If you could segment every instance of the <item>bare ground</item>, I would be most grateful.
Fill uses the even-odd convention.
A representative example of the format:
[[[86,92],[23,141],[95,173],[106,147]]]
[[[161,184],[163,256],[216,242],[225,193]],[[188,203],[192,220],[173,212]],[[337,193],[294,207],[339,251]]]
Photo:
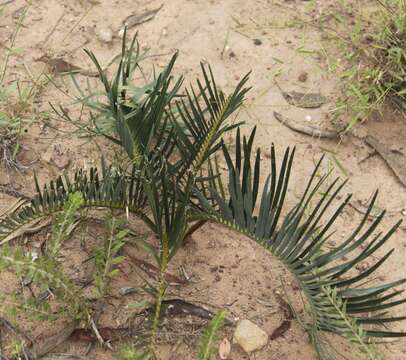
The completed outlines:
[[[174,0],[166,2],[153,19],[130,29],[130,36],[138,30],[141,46],[150,48],[151,56],[145,62],[145,71],[150,74],[151,64],[161,69],[176,49],[180,54],[175,70],[191,82],[199,72],[199,61],[206,61],[211,64],[222,88],[229,89],[247,72],[253,70],[249,82],[253,86],[246,104],[239,115],[246,123],[243,130],[248,133],[253,125],[257,126],[257,144],[262,148],[264,160],[271,143],[275,143],[280,155],[286,146],[296,146],[296,158],[290,193],[291,204],[297,198],[316,161],[322,154],[326,154],[325,170],[333,169],[337,175],[350,178],[344,192],[354,193],[354,207],[349,207],[339,221],[335,240],[338,244],[343,235],[359,221],[359,204],[368,200],[375,189],[380,189],[379,205],[389,211],[383,226],[387,227],[406,215],[406,190],[382,158],[373,152],[362,136],[348,136],[339,140],[320,139],[294,132],[276,120],[272,114],[274,110],[300,122],[332,129],[331,114],[337,95],[337,81],[334,74],[328,72],[326,62],[319,52],[323,47],[320,31],[309,23],[321,15],[335,1],[309,2],[300,0],[284,1],[200,1]],[[206,225],[179,253],[171,267],[174,274],[182,265],[193,281],[188,284],[170,290],[170,296],[206,305],[213,309],[227,308],[230,318],[249,318],[270,334],[285,319],[278,298],[286,288],[299,315],[302,307],[298,289],[280,264],[257,245],[213,225]],[[22,64],[26,64],[33,74],[52,71],[40,60],[41,56],[61,57],[66,61],[86,69],[93,69],[90,61],[82,50],[85,46],[93,51],[103,65],[120,51],[121,41],[117,34],[127,16],[158,8],[163,1],[72,1],[41,0],[32,2],[15,46],[23,50],[11,62],[10,79],[22,72]],[[53,130],[68,130],[69,126],[51,119],[48,126],[34,125],[24,138],[18,161],[29,167],[23,172],[1,170],[0,183],[27,194],[33,191],[33,176],[34,170],[43,182],[55,177],[60,171],[53,160],[63,158],[69,171],[98,159],[101,153],[85,140]],[[249,357],[234,345],[229,359],[313,359],[314,355],[306,333],[297,321],[283,336],[269,342],[264,349]],[[165,324],[160,337],[160,354],[163,359],[195,359],[194,344],[203,324],[195,319],[174,317]],[[141,284],[132,264],[126,264],[122,277],[114,284],[112,292],[116,296],[108,302],[99,326],[125,326],[132,313],[123,306],[127,301],[143,299],[141,294],[132,295],[125,299],[117,295],[120,287]],[[389,111],[385,118],[371,119],[364,127],[372,133],[397,146],[398,151],[406,151],[405,119]],[[391,239],[379,255],[393,247],[397,249],[379,276],[381,280],[390,281],[404,276],[406,227],[402,227]],[[306,92],[321,92],[329,101],[318,109],[301,109],[288,105],[274,79],[282,89]],[[17,0],[5,6],[0,18],[0,44],[6,45],[15,28],[19,13],[27,3]],[[69,106],[70,99],[53,85],[48,84],[35,101],[34,111],[49,111],[48,102]],[[46,324],[34,327],[28,322],[23,326],[39,340],[48,337],[59,326]],[[395,343],[379,345],[391,359],[404,359],[404,340]],[[72,268],[84,271],[80,262],[85,256],[73,238],[66,255],[73,260]],[[88,343],[69,342],[61,346],[58,352],[82,354]],[[95,345],[88,356],[93,359],[112,359],[112,352]],[[350,358],[348,346],[337,337],[330,337],[332,344]],[[102,42],[97,35],[109,27],[115,35],[111,43]],[[73,91],[68,78],[54,77],[57,86],[68,91]],[[15,280],[2,273],[2,287],[15,286]],[[13,197],[0,193],[0,206],[5,207]],[[394,325],[396,330],[404,330],[405,324]],[[71,116],[79,116],[79,112],[72,107]],[[231,340],[232,330],[227,328],[225,334]],[[79,75],[80,82],[84,83],[86,77]],[[95,85],[97,80],[89,78]]]

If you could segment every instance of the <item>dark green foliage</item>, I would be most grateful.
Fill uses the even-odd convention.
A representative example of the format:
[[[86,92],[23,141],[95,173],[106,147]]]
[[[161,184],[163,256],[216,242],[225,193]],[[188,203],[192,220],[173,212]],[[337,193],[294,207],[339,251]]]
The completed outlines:
[[[155,301],[155,309],[152,315],[148,357],[155,358],[154,347],[161,316],[161,306],[168,285],[164,276],[169,262],[183,243],[188,233],[195,230],[206,221],[217,222],[245,235],[260,244],[278,258],[297,279],[307,300],[312,320],[312,339],[316,339],[320,330],[335,332],[355,342],[370,358],[374,354],[368,347],[369,337],[397,337],[405,334],[392,332],[380,325],[405,319],[386,312],[406,301],[394,299],[400,292],[392,292],[393,288],[405,283],[404,279],[391,283],[367,287],[363,285],[388,258],[393,250],[356,276],[351,270],[358,264],[368,259],[383,246],[398,227],[399,223],[384,233],[376,231],[383,218],[384,212],[371,223],[367,220],[377,198],[375,194],[364,217],[348,237],[333,248],[327,250],[324,245],[334,235],[333,226],[352,196],[335,205],[340,191],[346,183],[337,179],[327,184],[330,174],[319,176],[322,159],[316,166],[298,203],[292,209],[284,209],[292,170],[295,149],[287,149],[278,167],[275,148],[271,147],[270,170],[261,186],[261,152],[254,147],[255,128],[248,137],[241,136],[239,124],[228,121],[241,105],[248,88],[244,87],[249,77],[244,76],[230,95],[225,95],[216,85],[211,68],[202,65],[203,81],[197,80],[197,88],[181,93],[181,78],[171,86],[171,72],[177,55],[151,85],[145,88],[141,98],[130,98],[127,92],[134,63],[132,55],[136,46],[135,40],[127,50],[124,39],[121,61],[114,77],[109,82],[99,65],[100,76],[108,101],[101,111],[110,114],[114,132],[101,134],[120,146],[127,153],[130,166],[114,169],[102,162],[101,173],[94,169],[78,171],[72,181],[65,175],[42,190],[37,184],[38,193],[30,205],[4,218],[0,223],[0,242],[6,243],[13,233],[32,220],[61,211],[70,193],[81,192],[83,199],[83,207],[104,207],[110,209],[123,209],[140,217],[155,234],[159,242],[158,250],[144,242],[143,246],[153,253],[160,271],[158,286],[148,288]],[[231,154],[230,147],[222,140],[225,134],[236,127],[235,154]],[[224,155],[228,172],[227,182],[223,179],[219,169],[217,156]],[[316,346],[317,357],[321,359],[323,350]],[[89,53],[97,66],[97,59]]]

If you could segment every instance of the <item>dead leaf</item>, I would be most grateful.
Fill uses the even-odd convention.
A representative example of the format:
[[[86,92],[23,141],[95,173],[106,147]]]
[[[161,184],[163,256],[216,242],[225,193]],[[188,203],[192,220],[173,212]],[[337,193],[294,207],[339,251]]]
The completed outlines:
[[[274,340],[280,337],[290,329],[291,325],[291,320],[284,320],[281,324],[281,325],[276,328],[272,333],[270,337],[271,340]]]
[[[163,306],[166,311],[167,315],[173,315],[171,316],[181,315],[190,315],[202,318],[203,319],[211,320],[215,315],[213,312],[202,307],[188,302],[181,299],[171,299],[163,301]]]
[[[74,331],[77,324],[77,321],[73,321],[58,333],[52,336],[47,337],[45,340],[37,344],[34,344],[32,348],[29,351],[30,359],[38,359],[42,357],[48,353],[67,340],[71,335]]]
[[[402,185],[406,187],[406,157],[401,151],[396,151],[390,150],[394,147],[389,148],[383,143],[373,136],[370,135],[365,138],[366,143],[375,149],[384,160],[396,176]]]
[[[223,360],[228,359],[229,355],[231,351],[231,346],[230,342],[226,336],[222,341],[219,346],[219,358]]]
[[[53,154],[51,160],[52,158],[53,163],[59,168],[57,169],[63,170],[67,168],[70,164],[71,160],[70,159],[67,155],[63,154]]]
[[[159,277],[159,269],[155,266],[145,261],[138,258],[137,255],[137,251],[132,247],[127,244],[124,248],[124,251],[128,256],[132,263],[147,274],[152,278],[158,281]],[[184,285],[188,282],[174,275],[169,273],[165,273],[164,276],[169,285],[175,286]]]
[[[128,29],[146,22],[152,20],[161,9],[164,5],[162,3],[159,7],[151,10],[144,11],[143,13],[137,14],[133,14],[129,16],[123,21],[123,27],[122,25],[123,30],[125,27]]]
[[[44,218],[39,218],[35,219],[19,228],[19,229],[11,233],[0,241],[0,245],[3,245],[8,242],[25,234],[31,234],[35,233],[39,231],[45,227],[49,226],[52,221],[52,217],[48,217]]]
[[[130,328],[121,328],[101,327],[103,328],[98,328],[98,332],[104,341],[113,341],[118,339],[122,339],[124,337],[128,337],[131,333]],[[70,334],[69,340],[73,341],[77,341],[92,342],[97,340],[96,336],[92,330],[83,328],[77,328]]]
[[[311,125],[303,124],[293,120],[279,113],[274,111],[274,117],[280,122],[292,130],[300,133],[314,137],[321,138],[326,138],[333,139],[339,137],[339,132],[334,130],[322,129],[315,127]]]
[[[319,93],[303,93],[295,91],[286,92],[282,90],[278,84],[276,83],[283,96],[287,102],[291,105],[302,108],[317,108],[327,102],[327,98]]]
[[[48,65],[53,73],[62,75],[72,73],[79,73],[82,75],[92,77],[96,77],[100,74],[96,71],[91,71],[83,69],[79,67],[68,62],[61,58],[53,58],[46,54],[35,60],[36,61],[42,62]]]

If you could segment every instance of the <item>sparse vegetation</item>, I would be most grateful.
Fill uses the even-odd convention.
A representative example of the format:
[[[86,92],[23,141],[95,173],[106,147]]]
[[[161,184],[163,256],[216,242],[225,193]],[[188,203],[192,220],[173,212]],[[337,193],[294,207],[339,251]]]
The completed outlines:
[[[81,193],[72,193],[64,204],[62,212],[57,214],[52,236],[46,245],[45,253],[41,255],[36,252],[25,252],[23,246],[13,246],[3,245],[0,250],[0,271],[13,271],[18,278],[24,279],[35,286],[38,290],[38,294],[27,298],[22,294],[16,292],[9,294],[1,294],[2,300],[2,306],[7,313],[21,311],[47,319],[55,319],[60,315],[77,320],[89,320],[89,310],[86,299],[80,288],[76,286],[63,267],[59,257],[63,244],[69,237],[74,227],[76,211],[83,205],[83,199]],[[54,297],[59,306],[52,308],[46,300],[50,296]]]
[[[401,110],[406,110],[406,2],[402,0],[376,0],[376,8],[371,5],[359,6],[347,4],[336,13],[332,14],[333,26],[320,26],[338,43],[341,50],[340,63],[333,61],[335,70],[339,75],[342,81],[343,95],[338,102],[336,115],[349,113],[352,119],[347,125],[347,130],[357,123],[367,120],[373,112],[382,113],[384,106],[389,104]],[[352,15],[346,17],[347,13]]]
[[[125,229],[119,230],[120,225],[122,225],[122,221],[113,216],[109,213],[105,219],[107,234],[104,239],[103,244],[95,251],[95,276],[94,274],[96,288],[99,296],[105,296],[109,289],[110,282],[118,273],[117,265],[119,265],[123,260],[123,256],[118,255],[125,243],[125,239],[129,232],[130,231]]]
[[[21,140],[25,133],[33,123],[46,118],[48,114],[35,111],[33,104],[34,101],[48,81],[44,74],[34,76],[26,64],[19,66],[19,71],[16,76],[6,76],[9,70],[11,57],[18,57],[23,50],[15,47],[16,38],[22,25],[29,7],[28,5],[21,14],[9,44],[4,51],[4,55],[0,60],[0,142],[1,160],[3,164],[10,168],[24,169],[24,165],[17,160],[17,156],[21,147]]]
[[[300,199],[291,209],[286,209],[286,198],[292,170],[295,149],[286,149],[279,167],[274,146],[270,150],[270,171],[263,182],[261,175],[261,150],[255,150],[255,127],[248,136],[241,136],[240,123],[230,120],[240,107],[247,92],[248,75],[244,76],[228,96],[218,89],[212,69],[202,64],[202,80],[197,80],[195,87],[182,91],[182,78],[173,80],[172,70],[177,54],[150,85],[135,96],[130,83],[136,69],[138,50],[136,38],[127,49],[124,35],[121,59],[113,78],[109,80],[93,54],[89,52],[90,57],[98,68],[106,102],[93,108],[98,113],[92,120],[97,129],[100,116],[110,123],[108,132],[103,130],[98,133],[121,148],[128,161],[109,165],[103,159],[101,168],[79,169],[72,180],[66,173],[42,189],[37,185],[37,194],[30,203],[4,216],[0,222],[0,241],[7,242],[12,236],[34,220],[56,215],[52,239],[48,242],[45,254],[35,259],[17,244],[10,246],[3,244],[1,251],[2,271],[13,269],[17,276],[28,276],[40,289],[54,292],[63,309],[71,318],[84,320],[91,327],[102,344],[85,293],[69,278],[58,259],[58,255],[71,233],[77,210],[97,208],[108,211],[106,236],[95,250],[95,283],[99,298],[108,295],[109,285],[116,275],[115,266],[123,261],[122,249],[129,231],[122,228],[122,221],[110,214],[118,209],[138,217],[154,236],[156,242],[138,241],[156,261],[157,283],[147,283],[145,288],[153,300],[153,306],[147,308],[149,316],[148,328],[137,343],[123,347],[121,354],[122,359],[156,359],[156,343],[164,315],[164,304],[169,284],[167,278],[168,266],[188,237],[207,222],[217,223],[244,235],[274,255],[296,279],[305,298],[314,342],[321,331],[334,332],[357,344],[369,360],[379,356],[369,345],[373,337],[398,337],[406,334],[392,331],[381,326],[404,318],[381,312],[402,304],[406,300],[390,301],[400,291],[391,291],[404,283],[406,279],[384,284],[366,285],[371,277],[392,253],[391,251],[370,266],[355,275],[352,271],[356,265],[368,259],[385,244],[398,227],[398,223],[385,232],[375,233],[384,216],[384,211],[369,224],[369,216],[378,197],[375,193],[361,222],[340,244],[328,248],[324,245],[333,235],[331,228],[350,201],[350,195],[333,207],[345,183],[337,179],[331,181],[329,174],[320,175],[322,159],[318,162]],[[211,324],[202,342],[199,355],[200,359],[210,359],[214,337],[225,314],[220,312]],[[236,131],[234,146],[225,144],[224,136],[232,130]],[[320,341],[316,347],[317,358],[321,360],[326,352]],[[225,159],[226,174],[222,173],[219,164],[220,155]],[[49,306],[42,300],[40,306]]]

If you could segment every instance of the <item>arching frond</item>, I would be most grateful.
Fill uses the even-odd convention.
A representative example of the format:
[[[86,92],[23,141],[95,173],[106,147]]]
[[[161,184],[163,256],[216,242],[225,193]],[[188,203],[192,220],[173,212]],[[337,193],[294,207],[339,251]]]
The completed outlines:
[[[61,211],[70,194],[77,192],[82,194],[84,201],[83,207],[103,207],[121,209],[128,209],[132,212],[143,218],[147,225],[152,226],[152,223],[143,211],[147,201],[142,185],[142,181],[138,175],[134,166],[131,176],[127,176],[118,170],[115,170],[103,164],[101,168],[101,176],[96,168],[92,168],[88,171],[80,170],[74,175],[73,179],[65,174],[52,181],[42,189],[41,189],[36,179],[36,185],[37,193],[33,198],[29,204],[22,207],[15,212],[7,215],[0,219],[0,245],[6,243],[18,229],[40,218],[54,214]]]
[[[176,108],[179,115],[176,119],[171,112],[171,118],[178,137],[177,146],[181,157],[178,163],[180,169],[178,175],[181,179],[189,169],[198,173],[202,166],[221,146],[220,140],[224,134],[239,125],[238,123],[232,124],[226,121],[241,105],[245,95],[249,89],[245,87],[250,74],[245,75],[236,86],[234,91],[231,95],[227,96],[217,88],[211,68],[201,65],[204,81],[204,85],[197,79],[198,92],[196,92],[192,86],[190,91],[186,90],[186,100],[182,99],[176,102]]]
[[[406,299],[393,300],[401,291],[390,292],[393,288],[404,283],[406,279],[373,287],[365,287],[361,284],[386,261],[393,251],[389,251],[367,269],[356,275],[352,272],[356,265],[367,260],[372,261],[372,255],[381,248],[398,227],[398,223],[384,233],[376,231],[384,215],[384,211],[370,225],[367,221],[377,197],[375,193],[365,214],[358,225],[345,240],[332,249],[327,249],[324,245],[334,234],[332,227],[352,196],[349,196],[327,217],[327,211],[333,208],[333,203],[345,183],[336,179],[327,186],[326,180],[328,175],[318,176],[321,160],[317,165],[299,202],[295,207],[282,216],[293,160],[294,150],[287,149],[279,169],[277,169],[275,150],[271,146],[271,170],[260,192],[259,186],[260,178],[260,151],[252,158],[254,130],[249,138],[241,138],[238,131],[235,156],[233,160],[227,148],[223,143],[223,151],[228,170],[228,195],[223,194],[217,187],[210,187],[210,198],[215,199],[215,203],[210,203],[200,191],[195,192],[200,200],[194,219],[213,220],[244,234],[259,243],[281,260],[299,282],[311,308],[317,328],[345,335],[349,325],[346,321],[353,321],[353,325],[365,328],[362,336],[404,336],[406,333],[391,332],[385,329],[379,330],[369,325],[377,325],[405,319],[402,317],[382,316],[382,312],[404,303]]]

